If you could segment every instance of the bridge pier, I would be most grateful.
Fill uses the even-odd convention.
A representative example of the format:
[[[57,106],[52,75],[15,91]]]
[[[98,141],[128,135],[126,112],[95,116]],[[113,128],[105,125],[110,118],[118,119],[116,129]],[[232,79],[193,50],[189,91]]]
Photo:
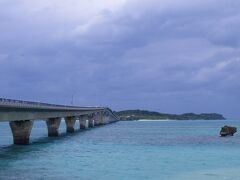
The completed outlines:
[[[22,121],[11,121],[9,122],[10,126],[13,136],[13,140],[14,144],[23,145],[29,144],[29,138],[31,133],[32,125],[33,127],[33,122],[29,120],[24,120]]]
[[[109,124],[109,113],[108,112],[104,112],[103,115],[102,120],[103,118],[103,124],[106,125],[104,124]]]
[[[61,122],[61,118],[49,118],[46,122],[48,130],[48,137],[57,137],[59,134],[58,130]]]
[[[102,119],[103,115],[102,117],[102,112],[100,112],[96,114],[95,119],[96,122],[95,123],[96,126],[100,126],[103,125],[103,117]]]
[[[100,120],[100,125],[104,125],[104,112],[101,112],[99,116]]]
[[[100,124],[98,113],[95,113],[93,116],[94,122],[94,126],[99,126]]]
[[[95,120],[94,119],[90,119],[89,122],[89,127],[94,127],[95,125]]]
[[[81,120],[80,123],[80,129],[87,129],[89,125],[88,122],[90,121],[86,120]]]
[[[76,120],[76,118],[74,117],[66,117],[65,120],[66,125],[66,129],[67,133],[74,133],[74,127]]]
[[[89,118],[89,127],[94,127],[95,125],[95,119],[94,115],[90,115]]]
[[[84,129],[88,128],[88,124],[89,120],[88,122],[88,116],[84,115],[79,117],[80,129]]]
[[[100,119],[100,125],[104,125],[104,114],[105,113],[101,112],[99,117]]]

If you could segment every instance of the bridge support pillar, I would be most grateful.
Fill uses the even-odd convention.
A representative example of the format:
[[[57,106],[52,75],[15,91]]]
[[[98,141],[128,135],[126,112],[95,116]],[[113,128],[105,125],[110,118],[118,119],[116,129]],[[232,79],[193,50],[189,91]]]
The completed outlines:
[[[24,120],[22,121],[13,121],[9,122],[10,126],[13,136],[13,140],[14,144],[23,145],[29,144],[29,138],[31,133],[32,125],[33,127],[33,122],[29,120]]]
[[[95,121],[96,123],[95,118],[95,114],[94,113],[88,116],[89,122],[89,127],[94,127],[95,125]]]
[[[66,131],[69,133],[74,133],[74,127],[76,120],[76,118],[74,117],[66,117],[65,119],[66,127]]]
[[[108,116],[110,115],[106,116],[106,124],[109,124],[110,122],[110,116]]]
[[[93,116],[94,120],[94,126],[99,126],[100,124],[99,113],[98,113]]]
[[[100,125],[103,125],[104,123],[104,117],[103,112],[101,112],[99,117],[100,119]]]
[[[99,124],[100,125],[104,125],[104,117],[103,112],[100,112],[98,116]]]
[[[89,126],[89,121],[87,120],[80,120],[80,129],[87,129]]]
[[[89,127],[94,127],[95,125],[95,120],[91,118],[89,121]]]
[[[59,134],[58,130],[61,122],[61,118],[49,118],[46,122],[48,129],[48,136],[51,137],[57,137]]]
[[[89,124],[88,121],[89,123],[88,118],[88,116],[86,115],[81,115],[83,116],[79,116],[80,129],[84,129],[88,128]]]

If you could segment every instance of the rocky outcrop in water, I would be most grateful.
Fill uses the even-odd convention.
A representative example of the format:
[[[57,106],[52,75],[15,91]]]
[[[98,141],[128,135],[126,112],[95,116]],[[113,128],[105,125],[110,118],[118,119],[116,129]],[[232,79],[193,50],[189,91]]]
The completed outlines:
[[[228,136],[232,136],[237,132],[237,128],[235,127],[233,127],[225,125],[225,126],[221,128],[220,135],[223,137]]]

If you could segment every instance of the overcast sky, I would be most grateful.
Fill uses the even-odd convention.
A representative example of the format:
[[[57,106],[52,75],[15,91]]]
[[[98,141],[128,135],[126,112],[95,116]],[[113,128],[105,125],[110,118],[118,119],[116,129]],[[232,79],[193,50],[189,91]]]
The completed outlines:
[[[97,0],[0,0],[0,97],[65,104],[70,104],[72,95],[74,99],[74,105],[97,105],[108,106],[115,110],[132,109],[146,109],[169,113],[199,112],[216,112],[224,114],[227,118],[240,118],[240,10],[240,1],[226,0]]]

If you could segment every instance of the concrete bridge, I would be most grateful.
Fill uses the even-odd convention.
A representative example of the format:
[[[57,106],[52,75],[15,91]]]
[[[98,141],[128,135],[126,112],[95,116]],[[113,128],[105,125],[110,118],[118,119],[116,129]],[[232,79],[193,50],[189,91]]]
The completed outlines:
[[[12,132],[14,144],[18,144],[22,145],[29,144],[29,139],[34,120],[42,120],[46,121],[46,125],[48,130],[48,136],[51,137],[58,136],[58,131],[62,118],[66,119],[65,120],[66,126],[66,131],[73,134],[75,122],[78,120],[80,123],[80,129],[84,129],[107,124],[118,121],[119,119],[109,108],[105,107],[86,107],[68,106],[51,104],[35,102],[23,101],[6,99],[0,98],[0,121],[9,121],[10,127]]]

